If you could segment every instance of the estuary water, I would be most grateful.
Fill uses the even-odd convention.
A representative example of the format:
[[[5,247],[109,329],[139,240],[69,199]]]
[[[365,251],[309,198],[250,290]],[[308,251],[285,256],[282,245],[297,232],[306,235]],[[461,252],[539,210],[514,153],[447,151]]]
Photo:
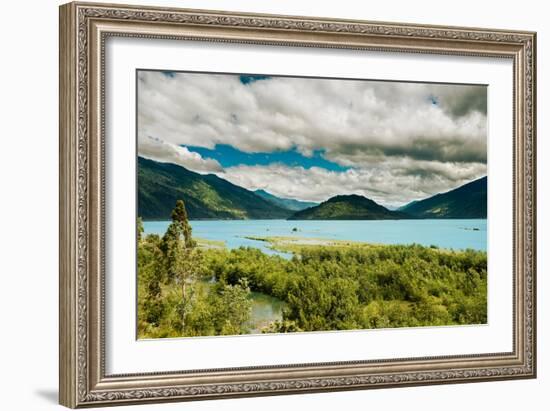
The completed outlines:
[[[418,244],[456,250],[468,248],[487,251],[487,219],[423,219],[421,220],[306,220],[298,221],[276,220],[195,220],[190,222],[193,229],[193,236],[203,239],[219,241],[223,241],[228,249],[238,248],[242,246],[258,248],[268,254],[277,254],[289,258],[288,254],[272,250],[267,242],[249,239],[245,237],[267,237],[272,236],[312,238],[355,241],[385,244]],[[144,221],[144,234],[164,234],[170,221]]]

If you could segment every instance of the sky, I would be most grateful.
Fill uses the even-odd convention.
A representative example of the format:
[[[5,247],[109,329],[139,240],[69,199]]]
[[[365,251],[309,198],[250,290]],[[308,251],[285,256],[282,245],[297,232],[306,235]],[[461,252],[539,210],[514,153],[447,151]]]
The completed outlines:
[[[349,194],[363,195],[385,206],[394,207],[452,189],[485,175],[487,171],[487,89],[482,85],[461,85],[248,75],[149,71],[139,70],[138,75],[138,155],[157,161],[173,163],[202,174],[215,174],[233,183],[251,190],[262,189],[280,197],[320,202],[336,195]]]

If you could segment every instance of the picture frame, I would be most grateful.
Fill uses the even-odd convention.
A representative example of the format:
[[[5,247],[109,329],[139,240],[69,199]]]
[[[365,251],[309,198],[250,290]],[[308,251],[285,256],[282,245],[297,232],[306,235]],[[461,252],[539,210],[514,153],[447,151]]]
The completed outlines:
[[[71,408],[153,402],[176,401],[303,393],[531,378],[536,378],[536,35],[531,32],[300,17],[73,2],[60,7],[60,308],[60,403]],[[106,43],[113,38],[182,42],[195,41],[222,45],[239,44],[260,47],[280,47],[394,53],[418,59],[434,56],[497,58],[512,62],[510,86],[513,91],[511,158],[512,216],[512,278],[510,302],[512,323],[511,350],[457,355],[410,356],[399,358],[356,359],[345,361],[294,362],[287,364],[245,365],[218,368],[206,367],[188,370],[155,371],[146,369],[138,373],[108,373],[106,369],[108,320],[105,307],[108,282],[106,211],[111,205],[106,200],[107,172],[105,166],[109,148],[106,144],[106,103],[109,85],[105,78],[106,60],[113,57],[106,50]],[[316,334],[318,344],[323,344],[323,334]]]

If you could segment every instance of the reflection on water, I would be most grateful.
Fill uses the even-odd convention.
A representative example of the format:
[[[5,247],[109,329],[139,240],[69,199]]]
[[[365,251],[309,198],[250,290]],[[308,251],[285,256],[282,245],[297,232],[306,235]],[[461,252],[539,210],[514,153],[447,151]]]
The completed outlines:
[[[258,292],[251,292],[252,304],[251,327],[251,333],[260,333],[262,328],[268,326],[272,321],[282,320],[282,313],[285,303],[277,298]]]

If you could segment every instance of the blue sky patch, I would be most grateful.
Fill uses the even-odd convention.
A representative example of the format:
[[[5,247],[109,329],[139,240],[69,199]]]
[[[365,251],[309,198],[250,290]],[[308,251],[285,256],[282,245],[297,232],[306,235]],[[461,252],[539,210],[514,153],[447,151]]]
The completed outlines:
[[[306,169],[313,167],[318,167],[333,171],[346,171],[350,167],[344,167],[328,160],[323,157],[324,150],[316,150],[311,157],[306,157],[294,149],[268,153],[249,153],[241,151],[229,145],[219,144],[213,149],[195,146],[186,146],[189,151],[196,152],[200,154],[203,158],[211,158],[217,160],[224,168],[241,165],[267,165],[275,163],[280,163],[292,167],[302,167]]]
[[[240,75],[239,78],[240,82],[245,85],[261,80],[266,80],[270,78],[269,76],[261,75]]]

